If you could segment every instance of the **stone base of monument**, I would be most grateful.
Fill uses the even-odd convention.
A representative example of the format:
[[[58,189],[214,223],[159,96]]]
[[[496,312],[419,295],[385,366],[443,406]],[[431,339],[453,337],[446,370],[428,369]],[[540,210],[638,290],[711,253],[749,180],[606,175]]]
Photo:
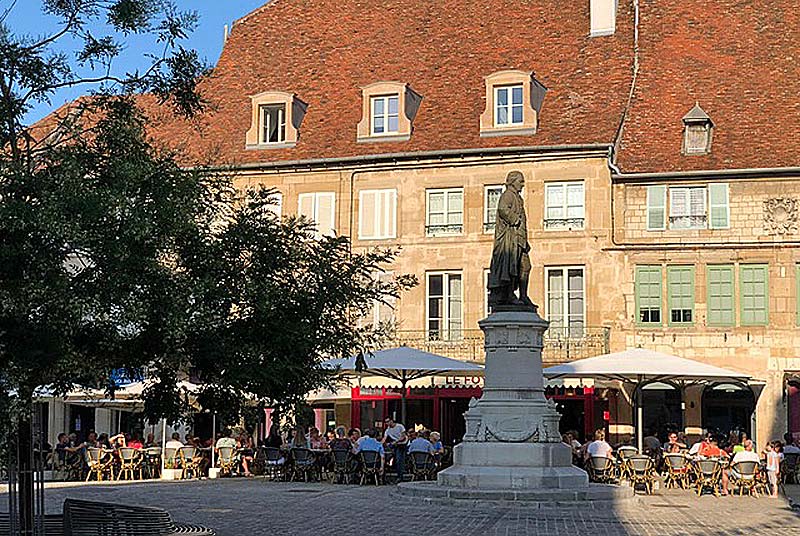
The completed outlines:
[[[560,417],[553,402],[545,398],[541,354],[544,332],[549,324],[537,314],[536,309],[516,310],[495,311],[479,324],[485,335],[486,360],[485,385],[481,399],[472,401],[465,415],[466,431],[463,442],[454,448],[453,466],[441,471],[436,482],[413,482],[398,485],[397,495],[427,500],[524,502],[528,506],[568,506],[607,505],[612,501],[633,497],[633,488],[589,483],[587,473],[573,465],[571,449],[561,442],[558,426]]]

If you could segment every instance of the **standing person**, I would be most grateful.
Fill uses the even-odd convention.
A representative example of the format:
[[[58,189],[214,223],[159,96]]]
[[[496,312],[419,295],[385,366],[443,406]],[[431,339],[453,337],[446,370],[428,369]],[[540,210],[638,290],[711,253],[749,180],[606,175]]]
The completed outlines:
[[[384,446],[388,446],[392,449],[398,483],[403,481],[405,470],[405,459],[407,451],[408,439],[405,428],[402,424],[396,422],[389,416],[385,421],[386,427],[382,443]]]
[[[772,441],[769,446],[766,457],[766,466],[767,474],[772,490],[772,498],[778,498],[778,484],[780,476],[780,464],[783,459],[782,444],[780,441]]]

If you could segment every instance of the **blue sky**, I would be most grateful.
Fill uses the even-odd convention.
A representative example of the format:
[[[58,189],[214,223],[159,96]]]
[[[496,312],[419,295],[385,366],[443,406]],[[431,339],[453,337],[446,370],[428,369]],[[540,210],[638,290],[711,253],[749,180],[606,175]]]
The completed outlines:
[[[265,4],[268,0],[172,0],[181,10],[196,11],[199,16],[199,24],[194,33],[182,44],[187,48],[196,49],[209,64],[215,64],[222,49],[224,26]],[[40,0],[0,0],[0,14],[14,4],[6,23],[12,33],[39,36],[46,35],[58,28],[58,19],[42,13]],[[126,49],[122,56],[116,60],[115,70],[126,72],[144,68],[148,65],[148,60],[143,57],[144,53],[153,50],[151,41],[132,37],[126,43]],[[42,104],[33,109],[26,118],[29,123],[35,122],[63,104],[88,91],[88,86],[63,90],[54,95],[51,104]],[[64,51],[70,51],[69,43],[64,42]]]

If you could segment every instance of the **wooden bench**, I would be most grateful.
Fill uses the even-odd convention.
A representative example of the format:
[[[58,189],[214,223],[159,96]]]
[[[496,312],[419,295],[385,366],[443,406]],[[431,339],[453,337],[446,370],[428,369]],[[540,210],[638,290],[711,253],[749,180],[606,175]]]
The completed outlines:
[[[118,536],[157,536],[178,534],[215,536],[214,530],[198,526],[174,523],[168,512],[159,508],[135,506],[71,499],[67,498],[64,503],[63,515],[65,536],[113,535]]]

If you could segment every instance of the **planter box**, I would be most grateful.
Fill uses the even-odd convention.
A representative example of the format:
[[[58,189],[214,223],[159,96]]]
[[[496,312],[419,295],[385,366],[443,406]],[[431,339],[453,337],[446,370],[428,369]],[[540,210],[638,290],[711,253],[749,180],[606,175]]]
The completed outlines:
[[[209,468],[208,478],[210,479],[214,479],[219,478],[219,477],[221,470],[220,468]]]
[[[161,480],[178,480],[181,478],[182,470],[180,469],[164,469],[161,476]]]

